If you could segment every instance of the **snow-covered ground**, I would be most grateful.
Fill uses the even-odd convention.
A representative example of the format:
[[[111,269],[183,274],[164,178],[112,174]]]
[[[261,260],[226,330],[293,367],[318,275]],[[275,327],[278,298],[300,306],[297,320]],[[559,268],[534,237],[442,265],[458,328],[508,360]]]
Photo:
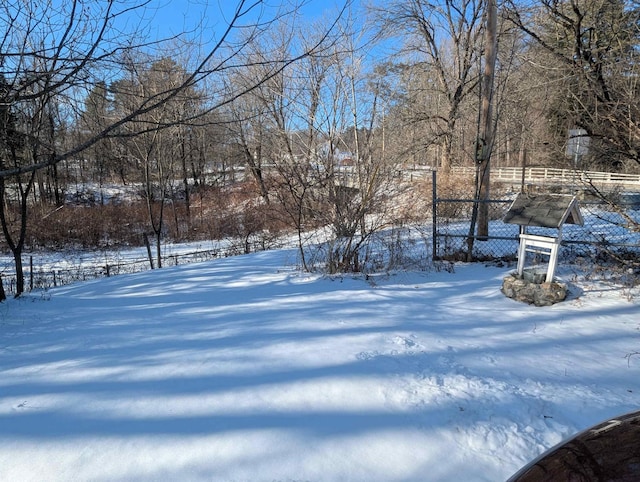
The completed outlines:
[[[640,354],[640,295],[566,270],[558,274],[571,284],[570,300],[542,309],[504,298],[499,289],[510,268],[457,264],[454,272],[406,272],[383,276],[330,278],[296,272],[294,251],[282,249],[70,285],[45,292],[36,292],[0,304],[0,480],[13,481],[148,481],[169,480],[192,481],[499,481],[507,478],[530,459],[575,432],[640,406]]]

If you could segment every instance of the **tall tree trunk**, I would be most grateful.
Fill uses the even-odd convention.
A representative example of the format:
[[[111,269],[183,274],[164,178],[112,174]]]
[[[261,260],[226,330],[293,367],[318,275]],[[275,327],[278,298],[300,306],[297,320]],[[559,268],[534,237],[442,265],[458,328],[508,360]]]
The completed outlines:
[[[143,233],[143,241],[146,247],[149,261],[150,265],[150,267],[153,271],[154,267],[153,258],[151,250],[151,248],[149,240],[147,233]]]
[[[4,301],[7,297],[6,296],[1,275],[0,276],[0,302]]]
[[[270,203],[268,189],[265,182],[263,172],[261,155],[262,157],[262,150],[260,145],[257,146],[255,150],[255,154],[252,154],[246,143],[244,146],[244,152],[245,160],[249,168],[250,172],[259,188],[261,196],[267,205]]]
[[[188,177],[187,160],[186,140],[183,137],[181,144],[181,158],[183,182],[184,189],[185,195],[185,206],[187,222],[187,225],[190,226],[190,221],[191,217],[190,206],[191,202],[190,199],[190,189]],[[176,230],[179,231],[177,224],[176,225]],[[189,158],[193,154],[189,153]],[[175,208],[175,202],[174,204],[174,210]]]
[[[478,185],[478,196],[479,200],[477,233],[480,239],[488,237],[489,231],[489,213],[490,185],[491,157],[494,141],[494,133],[492,115],[493,89],[497,51],[497,9],[496,0],[487,0],[487,21],[485,51],[485,62],[482,80],[482,99],[480,125],[480,132],[476,154],[479,166]]]
[[[452,164],[452,141],[453,131],[452,129],[444,135],[444,143],[441,155],[440,164],[440,170],[442,174],[447,175],[450,173]]]
[[[24,292],[25,288],[25,283],[23,267],[22,256],[22,247],[19,249],[11,249],[14,260],[14,264],[16,276],[16,286],[15,297],[19,297]]]
[[[4,178],[0,178],[0,222],[4,236],[13,256],[16,275],[16,289],[15,296],[19,297],[25,290],[22,258],[22,254],[26,237],[28,208],[28,199],[29,193],[34,184],[36,171],[33,171],[30,176],[25,188],[19,180],[15,181],[18,186],[20,199],[20,226],[17,241],[11,231],[5,207],[6,194]]]
[[[162,268],[161,247],[161,230],[159,230],[155,233],[156,237],[156,246],[157,264],[158,268]]]

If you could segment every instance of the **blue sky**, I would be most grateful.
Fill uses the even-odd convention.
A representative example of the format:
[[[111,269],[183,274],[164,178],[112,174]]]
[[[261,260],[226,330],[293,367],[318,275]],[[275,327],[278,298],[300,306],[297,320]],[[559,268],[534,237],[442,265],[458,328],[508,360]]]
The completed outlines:
[[[201,21],[210,31],[221,32],[225,29],[240,1],[232,0],[152,0],[143,12],[139,10],[135,15],[144,17],[143,22],[148,22],[149,28],[161,37],[175,35],[185,31],[190,31],[197,27]],[[305,20],[311,21],[339,10],[349,0],[266,0],[252,10],[249,18],[254,19],[259,14],[263,14],[265,19],[270,18],[277,9],[288,10],[301,3],[300,12]],[[354,0],[352,4],[358,4]],[[254,2],[246,2],[250,5]]]

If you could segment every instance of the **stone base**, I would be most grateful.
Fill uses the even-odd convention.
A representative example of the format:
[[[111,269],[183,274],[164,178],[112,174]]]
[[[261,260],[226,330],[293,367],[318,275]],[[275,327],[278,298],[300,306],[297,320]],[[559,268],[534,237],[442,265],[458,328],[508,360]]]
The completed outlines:
[[[518,277],[518,274],[512,274],[504,278],[502,287],[502,291],[504,295],[515,300],[537,306],[549,306],[565,300],[567,295],[567,286],[561,283],[555,282],[545,283],[534,283]]]

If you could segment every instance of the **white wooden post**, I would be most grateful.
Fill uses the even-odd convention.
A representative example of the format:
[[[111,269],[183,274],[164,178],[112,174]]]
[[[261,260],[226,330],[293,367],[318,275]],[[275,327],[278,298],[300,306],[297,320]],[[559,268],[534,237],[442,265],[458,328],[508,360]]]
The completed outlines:
[[[525,257],[527,252],[532,252],[549,256],[549,261],[546,276],[546,282],[552,282],[554,275],[557,262],[558,252],[561,239],[536,235],[520,234],[520,243],[518,251],[518,259],[517,272],[520,277],[522,277],[524,270]]]

